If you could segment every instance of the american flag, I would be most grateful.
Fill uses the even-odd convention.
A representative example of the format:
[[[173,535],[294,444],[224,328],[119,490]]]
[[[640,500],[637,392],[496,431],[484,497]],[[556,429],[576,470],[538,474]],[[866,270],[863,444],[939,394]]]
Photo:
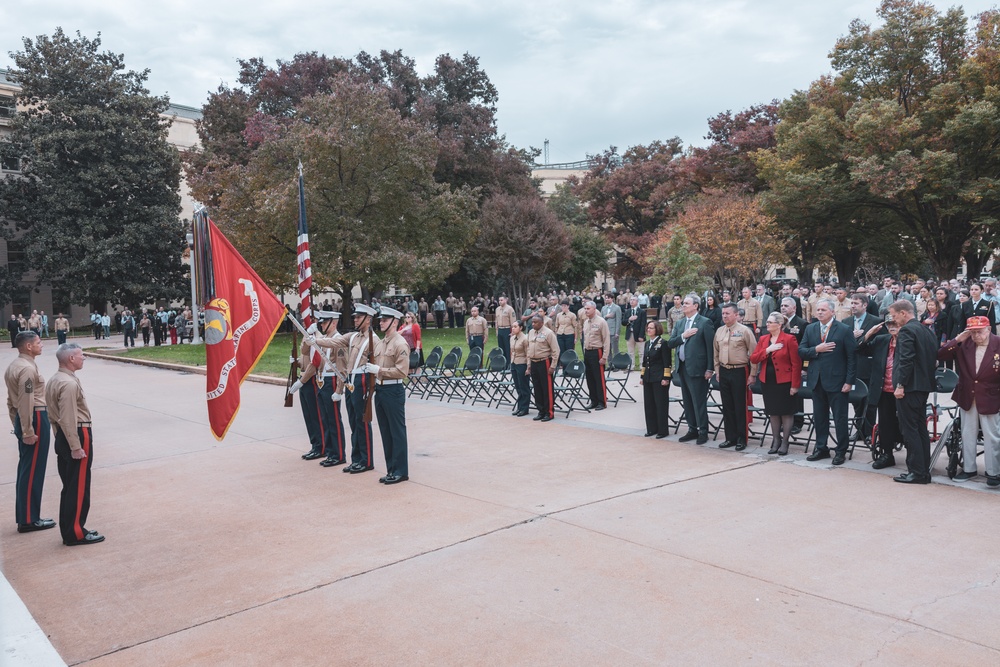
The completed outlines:
[[[298,171],[299,215],[297,245],[297,254],[300,306],[300,312],[305,328],[310,327],[314,321],[312,310],[311,296],[312,280],[308,229],[305,205],[303,170],[301,162],[298,163]],[[318,348],[312,347],[311,361],[317,370],[316,379],[321,382],[323,371],[323,361]]]

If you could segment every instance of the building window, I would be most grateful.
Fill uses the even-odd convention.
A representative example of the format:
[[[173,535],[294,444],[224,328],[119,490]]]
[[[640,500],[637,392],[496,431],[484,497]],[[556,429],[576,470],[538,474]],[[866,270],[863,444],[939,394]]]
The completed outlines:
[[[776,278],[780,279],[784,279],[786,276],[786,268],[784,267],[778,267],[776,270]]]
[[[0,95],[0,118],[13,118],[16,112],[15,98],[13,96],[5,95]]]
[[[12,313],[16,315],[23,315],[26,319],[31,313],[31,294],[30,289],[22,288],[14,291],[11,297],[11,305]]]
[[[7,243],[8,249],[7,253],[8,259],[8,274],[19,280],[23,275],[26,269],[24,262],[25,257],[24,246],[22,242],[18,240],[9,240]]]
[[[0,156],[0,170],[7,172],[21,172],[21,158],[4,156]]]

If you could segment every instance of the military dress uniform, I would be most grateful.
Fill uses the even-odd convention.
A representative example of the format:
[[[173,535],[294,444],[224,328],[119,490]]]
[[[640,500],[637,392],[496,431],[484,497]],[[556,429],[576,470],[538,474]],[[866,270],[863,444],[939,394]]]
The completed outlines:
[[[301,456],[305,460],[312,460],[325,456],[327,451],[327,435],[324,431],[324,420],[321,412],[319,395],[320,391],[316,376],[316,369],[311,360],[311,347],[304,341],[300,349],[301,353],[298,362],[303,371],[298,381],[302,385],[299,391],[300,399],[300,405],[310,444],[311,450]]]
[[[383,445],[387,474],[379,481],[388,485],[408,480],[408,448],[405,418],[405,388],[403,382],[408,378],[409,364],[409,346],[398,332],[393,332],[376,342],[374,364],[379,368],[375,369],[375,412]],[[403,315],[394,309],[383,307],[380,316],[401,319]]]
[[[532,329],[526,334],[527,342],[527,354],[530,367],[530,376],[534,391],[535,403],[539,413],[533,420],[540,421],[550,421],[554,415],[554,399],[553,370],[558,362],[559,351],[554,332],[543,325],[539,330]]]
[[[756,347],[756,338],[750,328],[737,322],[731,327],[724,325],[715,331],[713,343],[713,352],[716,376],[719,382],[722,405],[725,440],[719,447],[735,446],[739,452],[747,447],[747,395],[748,379],[756,374],[755,365],[750,363],[750,356]]]
[[[63,486],[60,501],[59,526],[64,544],[71,545],[93,543],[104,539],[95,532],[87,530],[85,526],[89,515],[92,468],[94,459],[91,415],[81,383],[73,371],[61,367],[51,378],[46,388],[46,401],[54,433],[54,445],[59,473]],[[83,459],[72,458],[72,452],[81,449],[86,455]]]
[[[10,364],[5,373],[5,381],[8,395],[7,402],[10,417],[18,443],[19,454],[15,490],[15,516],[20,532],[52,526],[51,522],[46,525],[40,515],[40,506],[50,442],[50,426],[46,406],[45,383],[32,355],[22,353]],[[23,438],[37,436],[37,441],[32,445],[25,444]]]
[[[343,423],[338,402],[334,402],[334,396],[338,388],[334,356],[343,349],[332,353],[330,359],[323,355],[322,369],[318,369],[311,364],[312,351],[310,346],[303,343],[300,365],[305,369],[300,380],[303,385],[300,395],[300,402],[312,449],[302,457],[306,460],[327,457],[321,463],[325,468],[345,462],[345,437]],[[340,316],[333,311],[315,311],[318,320],[325,320]]]
[[[584,349],[584,362],[589,396],[591,403],[589,407],[598,410],[603,410],[607,404],[607,396],[605,374],[605,366],[600,362],[609,358],[611,339],[606,319],[596,314],[591,318],[585,318],[582,322],[582,333]]]
[[[507,303],[503,307],[496,307],[494,325],[497,331],[497,344],[502,352],[509,365],[511,358],[510,340],[511,332],[511,325],[517,318],[515,310]]]
[[[465,329],[467,342],[471,352],[475,348],[479,348],[482,355],[485,346],[488,328],[488,324],[485,318],[480,315],[468,319],[465,324]]]
[[[669,385],[671,378],[671,350],[659,334],[646,342],[642,363],[642,376],[646,437],[656,436],[660,440],[669,434]]]
[[[333,349],[335,354],[340,350],[346,350],[348,374],[351,384],[345,388],[344,399],[347,409],[352,441],[351,464],[343,469],[344,472],[354,474],[373,469],[373,437],[371,423],[364,419],[366,403],[365,399],[366,391],[373,386],[374,377],[364,370],[370,351],[374,359],[374,350],[369,350],[369,334],[365,332],[355,332],[345,336],[323,337],[316,337],[316,344],[321,347]],[[376,310],[364,304],[355,304],[354,314],[376,315]],[[377,342],[379,338],[372,333],[373,342]]]

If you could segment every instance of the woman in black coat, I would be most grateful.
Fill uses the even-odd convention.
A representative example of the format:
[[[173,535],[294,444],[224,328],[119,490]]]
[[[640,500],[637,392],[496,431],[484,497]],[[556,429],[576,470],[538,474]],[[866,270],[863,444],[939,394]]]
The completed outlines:
[[[665,438],[668,433],[668,423],[670,371],[672,355],[671,351],[663,337],[663,326],[658,320],[648,322],[645,333],[646,345],[642,365],[642,377],[646,430],[645,437],[651,437],[655,435],[657,439]]]
[[[714,329],[719,329],[722,325],[722,320],[721,309],[717,304],[714,294],[709,294],[706,299],[704,316],[712,321]]]

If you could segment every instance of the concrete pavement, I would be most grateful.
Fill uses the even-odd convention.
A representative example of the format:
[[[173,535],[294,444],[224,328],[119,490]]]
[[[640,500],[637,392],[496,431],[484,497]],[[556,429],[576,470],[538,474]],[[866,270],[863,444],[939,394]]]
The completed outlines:
[[[982,485],[905,487],[868,468],[866,455],[842,468],[806,463],[801,454],[782,459],[644,437],[640,406],[633,404],[541,424],[496,410],[411,401],[407,403],[411,481],[388,488],[376,483],[385,468],[376,442],[376,471],[351,476],[298,458],[308,448],[299,408],[283,409],[281,388],[248,382],[243,385],[243,407],[225,442],[216,442],[207,429],[203,376],[90,359],[80,374],[94,415],[95,459],[90,527],[108,536],[105,544],[64,548],[56,531],[18,535],[11,516],[0,532],[2,572],[67,665],[529,665],[716,664],[830,665],[997,664],[1000,658],[997,539],[991,519],[1000,501]],[[0,506],[13,513],[15,446],[0,452]],[[51,453],[42,514],[57,517],[59,482]],[[13,661],[25,646],[13,644],[4,622],[4,654]],[[56,369],[52,343],[40,359],[46,378]]]

